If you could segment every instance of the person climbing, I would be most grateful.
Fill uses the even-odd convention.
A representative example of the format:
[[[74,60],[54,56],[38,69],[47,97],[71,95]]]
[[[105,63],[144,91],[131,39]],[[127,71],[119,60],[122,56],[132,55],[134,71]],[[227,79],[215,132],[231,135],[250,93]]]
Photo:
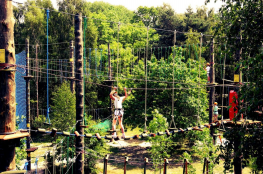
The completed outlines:
[[[207,83],[210,83],[210,63],[205,64],[207,65],[205,69],[207,72]]]
[[[114,100],[114,104],[115,108],[114,116],[112,124],[112,130],[115,131],[113,134],[114,138],[116,138],[116,127],[117,120],[119,120],[119,124],[121,128],[122,134],[122,135],[121,139],[122,137],[124,140],[125,136],[124,127],[122,123],[123,119],[124,109],[122,108],[122,104],[131,92],[131,89],[127,94],[126,89],[127,88],[124,88],[125,96],[120,97],[116,91],[117,87],[113,87],[115,88],[111,91],[110,96],[111,99]]]
[[[216,122],[218,118],[218,105],[217,107],[218,103],[216,101],[214,104],[214,122]]]

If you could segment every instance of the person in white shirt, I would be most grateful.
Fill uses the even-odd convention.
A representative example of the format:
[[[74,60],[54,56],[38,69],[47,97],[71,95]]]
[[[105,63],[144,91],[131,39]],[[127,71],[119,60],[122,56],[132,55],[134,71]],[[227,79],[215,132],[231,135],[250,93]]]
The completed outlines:
[[[116,126],[117,120],[119,120],[119,124],[121,128],[122,134],[122,138],[126,138],[125,137],[124,127],[122,123],[123,118],[124,110],[122,107],[122,104],[131,92],[131,89],[127,94],[126,89],[127,88],[124,88],[125,96],[120,97],[117,92],[116,89],[117,89],[115,86],[113,91],[111,91],[110,96],[111,99],[114,100],[114,108],[115,106],[114,118],[112,124],[112,129],[113,131],[116,130]],[[116,137],[116,132],[115,133],[114,131],[113,136]]]
[[[210,65],[211,64],[207,63],[207,67],[205,69],[207,72],[207,76],[208,80],[207,83],[210,83]]]

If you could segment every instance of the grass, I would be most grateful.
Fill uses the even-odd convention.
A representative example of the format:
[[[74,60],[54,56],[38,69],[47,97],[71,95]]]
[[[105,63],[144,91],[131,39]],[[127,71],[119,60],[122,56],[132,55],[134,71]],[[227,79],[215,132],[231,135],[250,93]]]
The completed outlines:
[[[117,165],[112,165],[108,164],[107,169],[108,167],[108,174],[118,174],[123,173],[123,164]],[[169,163],[167,169],[167,174],[182,174],[183,172],[183,167],[179,167],[169,166]],[[131,169],[128,165],[126,173],[129,174],[143,174],[144,170],[143,171],[143,166],[141,167],[137,167],[133,166]],[[192,165],[196,170],[196,174],[202,174],[203,172],[203,164],[199,163],[193,163]],[[223,163],[222,161],[221,163],[214,168],[213,173],[214,174],[223,174],[223,168],[224,170]],[[147,174],[156,174],[163,173],[163,165],[160,173],[160,169],[156,170],[158,171],[154,171],[154,169],[149,166],[147,166]],[[103,163],[100,163],[95,166],[99,169],[100,173],[104,172],[103,171]],[[244,174],[252,173],[250,172],[252,171],[248,168],[244,168],[243,171]],[[232,172],[226,172],[229,173],[234,173]]]
[[[51,148],[51,143],[44,143],[40,142],[42,143],[31,143],[31,147],[39,147],[38,150],[34,151],[36,152],[31,153],[31,158],[36,158],[37,156],[39,160],[39,164],[40,163],[45,161],[44,157],[39,157],[42,156],[48,151],[51,150],[52,146]]]
[[[139,151],[131,151],[133,148],[137,149],[137,147],[141,144],[146,142],[143,140],[128,140],[129,146],[120,148],[121,147],[110,147],[111,155],[117,157],[119,156],[121,161],[123,160],[126,155],[131,157],[131,158],[141,155],[137,157],[144,159],[141,157],[147,155],[149,158],[149,151],[148,153],[146,149],[139,149]],[[39,157],[39,156],[45,155],[46,151],[51,150],[51,143],[45,143],[42,142],[38,143],[31,143],[31,147],[39,147],[39,149],[32,153],[31,152],[31,157],[34,158],[38,157],[40,158],[39,159],[39,163],[44,162],[44,157]],[[109,162],[108,165],[108,174],[118,174],[123,173],[123,163],[116,164],[116,163]],[[130,166],[128,161],[127,168],[127,174],[141,174],[144,172],[143,165],[130,164]],[[182,174],[183,172],[183,167],[181,166],[172,166],[168,164],[168,167],[167,174]],[[130,136],[137,135],[142,133],[141,129],[137,127],[138,128],[130,129],[132,128],[127,126],[125,127],[127,131],[125,132],[126,136]],[[202,174],[203,169],[203,165],[200,160],[191,164],[196,170],[196,174]],[[223,174],[223,160],[221,163],[214,168],[213,173],[216,174]],[[152,166],[148,165],[147,168],[147,174],[158,174],[160,173],[160,169],[159,168],[156,172]],[[103,171],[103,164],[101,159],[101,164],[99,161],[96,166],[100,173],[104,172]],[[242,172],[246,174],[251,172],[252,171],[248,168],[244,168]],[[173,158],[180,159],[181,154],[176,154],[176,157]],[[182,146],[181,150],[183,151],[187,150],[187,148]],[[161,173],[164,173],[163,172],[163,166],[161,166]],[[121,135],[121,132],[118,132],[119,135]],[[143,160],[142,163],[143,164]]]

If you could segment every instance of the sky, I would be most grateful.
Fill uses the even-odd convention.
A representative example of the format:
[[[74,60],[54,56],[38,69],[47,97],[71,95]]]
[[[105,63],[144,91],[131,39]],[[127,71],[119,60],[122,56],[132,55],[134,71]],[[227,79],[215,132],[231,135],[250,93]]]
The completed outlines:
[[[122,5],[129,9],[130,10],[134,11],[135,10],[140,6],[146,6],[150,7],[153,6],[155,7],[160,6],[164,3],[170,4],[173,9],[174,9],[176,13],[182,13],[186,12],[187,7],[190,6],[195,10],[197,6],[198,7],[199,7],[205,4],[205,0],[104,0],[102,1],[107,2],[113,5]],[[214,0],[210,0],[211,2],[206,6],[209,8],[214,8],[216,12],[217,12],[221,5],[223,4],[221,0],[217,0],[219,1],[216,3],[214,3]],[[14,1],[20,2],[24,2],[27,0],[16,0]],[[57,0],[51,0],[55,6]],[[93,2],[98,0],[86,0],[89,2]]]

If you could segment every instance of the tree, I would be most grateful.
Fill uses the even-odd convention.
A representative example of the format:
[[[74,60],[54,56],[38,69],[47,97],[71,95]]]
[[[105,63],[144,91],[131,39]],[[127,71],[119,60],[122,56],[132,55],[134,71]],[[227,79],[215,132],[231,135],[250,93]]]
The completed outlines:
[[[239,68],[244,74],[244,76],[247,81],[238,87],[242,88],[238,91],[239,101],[243,101],[243,107],[241,103],[240,106],[238,116],[235,120],[239,120],[242,113],[245,118],[253,119],[254,111],[263,107],[263,75],[262,77],[263,71],[262,60],[263,56],[261,48],[262,46],[263,34],[262,30],[263,24],[262,1],[248,1],[242,0],[226,1],[222,1],[226,3],[221,7],[219,16],[220,20],[216,26],[215,35],[219,41],[226,43],[226,54],[231,60],[235,62],[235,71]],[[244,160],[248,159],[250,163],[254,163],[254,169],[258,172],[263,170],[262,163],[263,162],[262,147],[257,144],[260,144],[263,137],[262,133],[257,130],[254,126],[249,132],[244,129],[234,128],[227,133],[227,137],[230,141],[229,145],[224,149],[222,151],[221,155],[228,159],[225,166],[227,170],[233,165],[232,161],[229,157],[233,151],[233,144],[235,139],[240,139],[241,143],[237,155],[243,154]],[[242,59],[238,60],[235,53],[239,50],[243,50],[240,55]]]
[[[56,88],[54,92],[52,94],[53,97],[51,98],[52,102],[51,109],[51,114],[50,114],[52,125],[57,128],[61,130],[65,131],[72,127],[72,126],[75,122],[76,108],[76,99],[75,94],[71,93],[70,86],[69,82],[66,81],[61,84],[61,86]]]
[[[157,8],[153,7],[149,7],[143,6],[145,7],[139,6],[135,12],[134,10],[134,15],[132,20],[134,24],[135,23],[140,23],[138,22],[142,21],[146,27],[155,27],[158,19],[159,17],[159,10],[158,12]]]

